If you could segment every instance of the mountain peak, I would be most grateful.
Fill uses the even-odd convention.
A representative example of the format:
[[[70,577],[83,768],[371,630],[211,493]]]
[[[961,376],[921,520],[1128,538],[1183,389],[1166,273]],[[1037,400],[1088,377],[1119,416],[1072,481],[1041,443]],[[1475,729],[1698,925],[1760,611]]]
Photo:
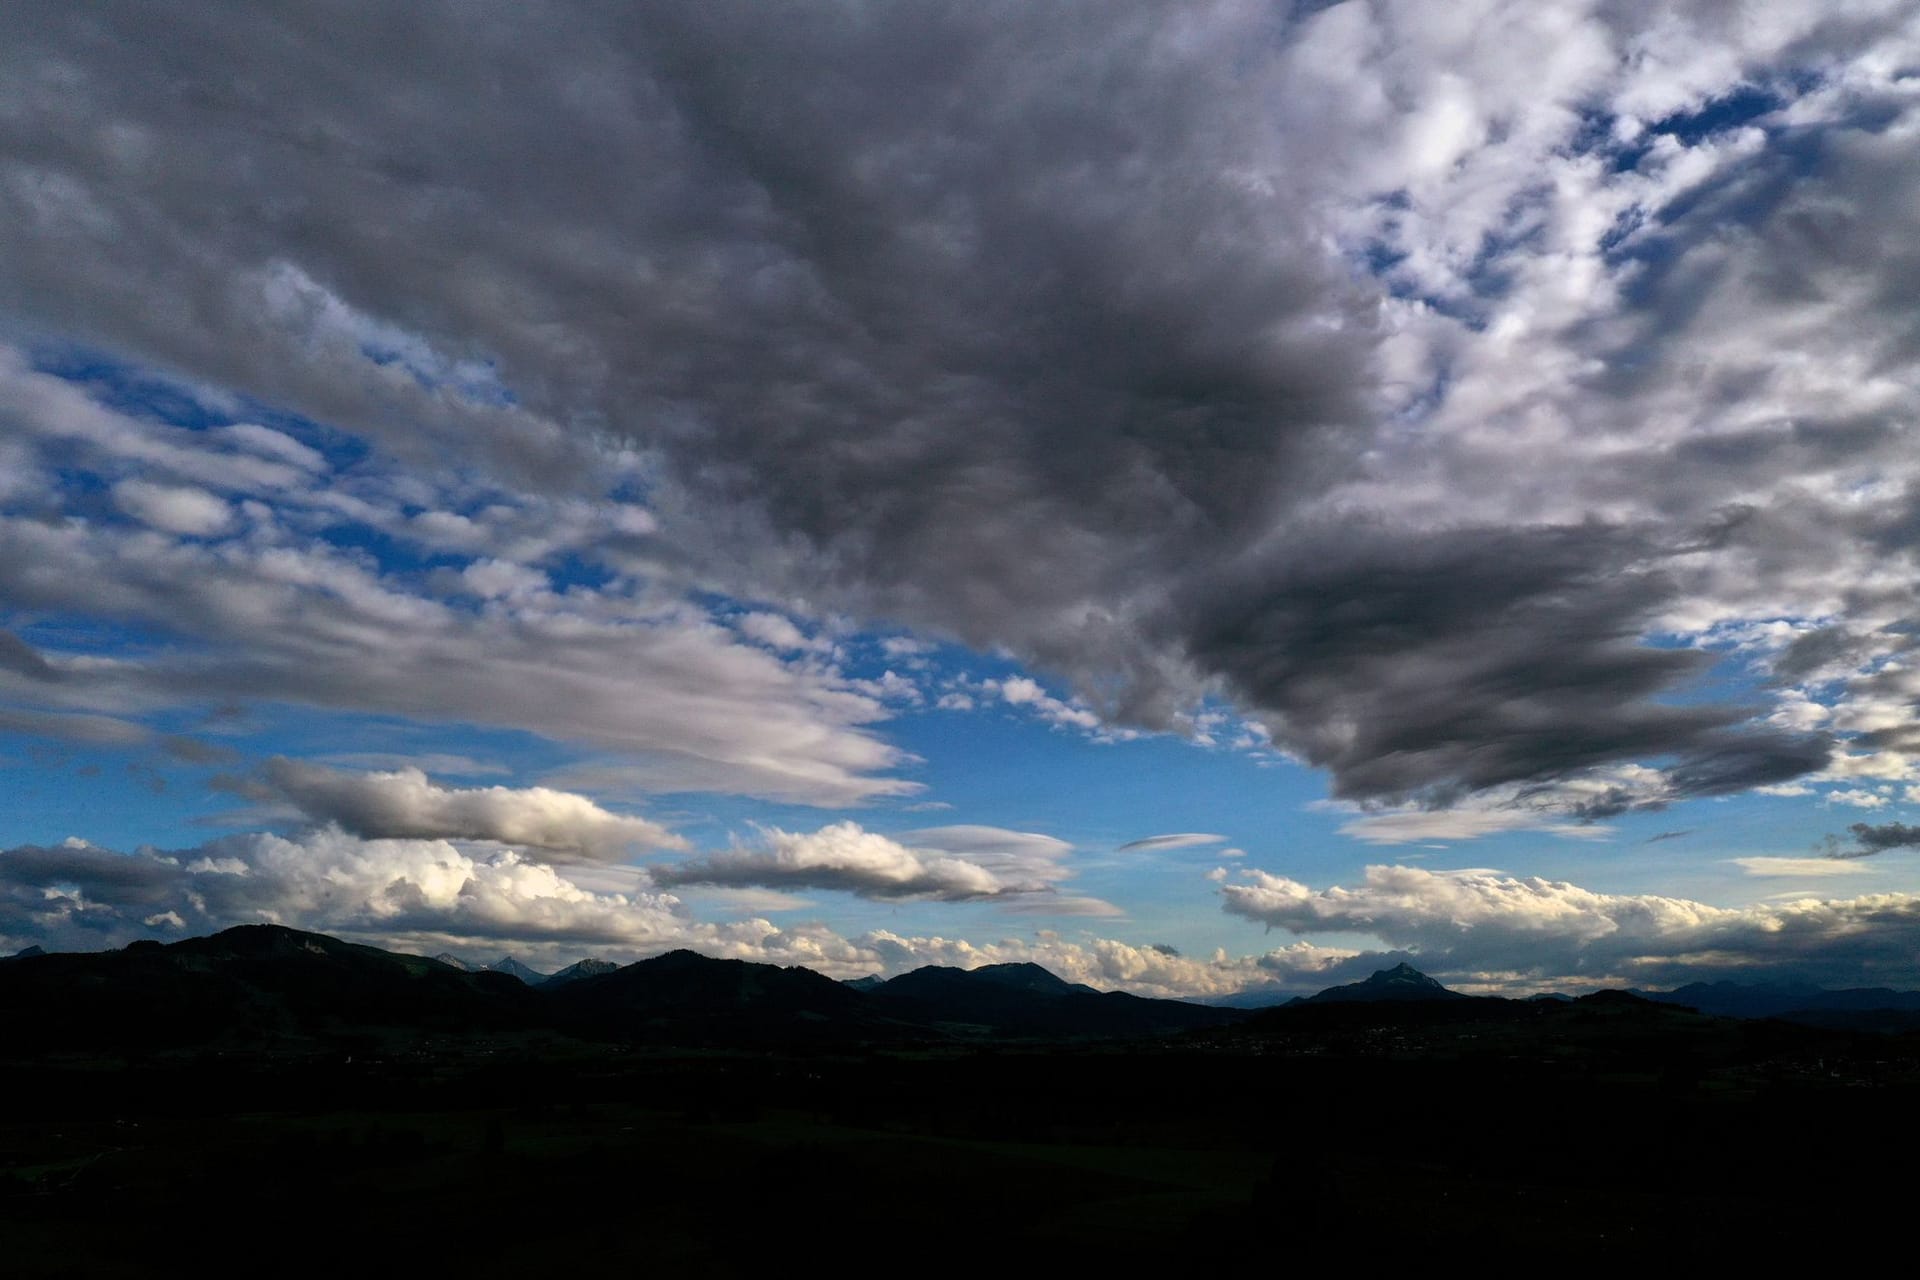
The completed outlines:
[[[954,966],[932,965],[924,966],[889,980],[881,986],[896,996],[910,992],[922,997],[938,992],[1015,991],[1037,996],[1059,996],[1094,993],[1092,988],[1066,981],[1042,966],[1029,962],[1009,962],[964,969]]]
[[[1328,989],[1306,999],[1305,1003],[1329,1003],[1445,1000],[1466,998],[1403,961],[1391,968],[1378,970],[1364,980]]]
[[[544,980],[541,985],[552,987],[563,986],[585,978],[594,977],[614,972],[622,967],[616,963],[595,957],[588,957],[564,968]]]
[[[970,976],[977,981],[986,981],[1030,991],[1048,993],[1065,993],[1084,989],[1066,981],[1042,966],[1031,962],[1010,962],[983,966],[970,971]]]
[[[548,975],[532,969],[519,961],[510,954],[486,967],[492,971],[502,973],[513,977],[528,985],[538,985],[548,980]]]
[[[1404,961],[1388,969],[1377,970],[1365,980],[1365,984],[1377,986],[1390,986],[1407,985],[1445,990],[1442,984]]]

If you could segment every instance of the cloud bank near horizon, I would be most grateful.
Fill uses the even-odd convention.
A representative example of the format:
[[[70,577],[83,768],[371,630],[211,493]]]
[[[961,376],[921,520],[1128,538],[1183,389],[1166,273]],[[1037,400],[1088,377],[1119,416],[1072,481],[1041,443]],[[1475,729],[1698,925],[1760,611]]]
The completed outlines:
[[[1316,890],[1284,876],[1249,870],[1221,886],[1223,908],[1231,915],[1301,934],[1356,933],[1375,938],[1386,948],[1407,950],[1436,973],[1471,973],[1536,983],[1569,982],[1579,985],[1672,985],[1707,977],[1755,980],[1785,977],[1837,986],[1913,985],[1920,974],[1915,958],[1920,940],[1920,894],[1882,893],[1843,899],[1800,897],[1729,909],[1671,896],[1599,893],[1571,883],[1481,869],[1444,871],[1408,866],[1367,866],[1361,883]]]
[[[875,929],[850,937],[819,921],[700,920],[678,897],[638,881],[627,889],[589,888],[563,870],[499,848],[480,851],[442,839],[361,839],[334,827],[285,835],[228,835],[191,850],[116,852],[78,841],[0,850],[0,946],[94,951],[141,937],[175,938],[245,923],[274,922],[430,953],[510,946],[536,960],[564,963],[587,951],[629,960],[684,946],[712,955],[810,967],[840,979],[941,963],[960,967],[1030,959],[1076,982],[1161,996],[1214,996],[1262,986],[1299,993],[1357,979],[1395,959],[1407,959],[1458,987],[1493,993],[1622,985],[1671,986],[1702,977],[1783,978],[1842,986],[1920,984],[1920,894],[1884,893],[1832,899],[1807,897],[1730,909],[1669,896],[1603,894],[1569,883],[1486,870],[1437,871],[1409,866],[1370,866],[1360,884],[1319,889],[1254,869],[1221,879],[1221,906],[1229,914],[1308,937],[1261,954],[1188,956],[1171,947],[1050,931],[986,942]],[[979,892],[971,875],[924,860],[883,864],[850,832],[829,827],[808,837],[782,833],[789,847],[807,841],[838,857],[806,886],[875,893],[868,881],[891,871],[879,892]],[[796,883],[760,874],[724,882],[707,868],[700,883]],[[1378,946],[1327,945],[1313,936],[1370,937]]]

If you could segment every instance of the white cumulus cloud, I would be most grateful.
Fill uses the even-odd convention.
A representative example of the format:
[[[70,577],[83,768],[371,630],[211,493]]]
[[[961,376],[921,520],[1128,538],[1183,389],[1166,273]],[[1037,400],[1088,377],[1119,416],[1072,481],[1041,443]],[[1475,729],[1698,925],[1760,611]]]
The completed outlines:
[[[499,786],[456,788],[438,785],[419,769],[408,767],[388,772],[350,772],[276,756],[262,774],[266,789],[316,822],[331,824],[368,839],[455,839],[491,841],[537,851],[542,855],[563,854],[595,858],[617,858],[635,849],[683,849],[685,840],[654,821],[607,811],[587,797],[544,787],[514,788]]]
[[[166,485],[130,478],[115,485],[113,491],[115,502],[127,514],[162,532],[190,536],[210,536],[226,531],[232,519],[232,511],[225,501],[206,490],[188,486]]]

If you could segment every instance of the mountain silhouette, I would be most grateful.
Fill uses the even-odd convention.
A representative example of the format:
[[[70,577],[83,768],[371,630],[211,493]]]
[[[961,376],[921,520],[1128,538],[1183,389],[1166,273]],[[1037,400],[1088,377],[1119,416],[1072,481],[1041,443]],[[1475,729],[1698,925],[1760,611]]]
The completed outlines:
[[[613,962],[594,957],[588,957],[574,963],[549,976],[540,975],[515,963],[515,974],[532,985],[548,987],[559,987],[584,979],[614,972],[621,967]],[[500,963],[504,965],[511,962],[510,957]]]
[[[1309,997],[1303,997],[1298,1003],[1310,1004],[1455,1001],[1472,998],[1448,988],[1404,962],[1389,969],[1379,970],[1360,982],[1329,988]]]
[[[501,974],[461,972],[444,964],[275,925],[242,926],[168,945],[147,941],[113,952],[42,955],[9,963],[0,979],[0,1020],[19,1041],[93,1046],[193,1044],[225,1039],[312,1038],[377,1026],[429,1031],[493,1030],[534,1024],[540,1014],[527,988]]]
[[[871,1007],[870,997],[811,970],[708,957],[686,950],[678,950],[647,960],[562,982],[559,975],[540,990],[566,1027],[619,1037],[690,1043],[808,1041],[893,1033]]]
[[[1095,990],[1032,964],[999,964],[970,970],[930,965],[884,981],[837,982],[809,969],[712,958],[683,949],[621,967],[604,960],[582,960],[538,987],[495,967],[471,970],[448,956],[429,960],[274,925],[251,925],[171,944],[143,940],[115,952],[23,955],[0,960],[0,1020],[10,1043],[35,1052],[60,1048],[142,1050],[229,1045],[320,1044],[396,1033],[439,1037],[558,1032],[589,1041],[756,1047],[1160,1037],[1234,1026],[1236,1034],[1344,1034],[1364,1028],[1399,1028],[1411,1035],[1472,1024],[1577,1038],[1696,1034],[1724,1010],[1803,1006],[1767,1015],[1828,1031],[1920,1030],[1920,994],[1875,989],[1829,992],[1703,984],[1666,993],[1598,992],[1577,998],[1509,1000],[1462,995],[1405,964],[1279,1007],[1250,1012]]]
[[[515,978],[530,986],[536,986],[549,980],[550,976],[532,969],[519,961],[510,954],[485,967],[490,971],[502,973]]]
[[[972,971],[932,966],[860,989],[804,968],[715,959],[682,949],[623,967],[598,959],[582,960],[535,987],[497,965],[478,970],[448,954],[428,960],[273,925],[255,925],[167,945],[149,941],[111,952],[23,957],[0,964],[0,1016],[17,1042],[44,1045],[165,1047],[235,1040],[308,1040],[361,1035],[376,1029],[455,1034],[550,1028],[588,1039],[697,1044],[752,1044],[971,1039],[1007,1037],[1068,1039],[1170,1034],[1233,1023],[1244,1013],[1096,990],[1032,964],[991,965]]]
[[[1038,965],[1017,962],[967,970],[929,965],[879,984],[868,993],[872,1002],[901,1020],[943,1025],[953,1030],[970,1029],[976,1034],[1023,1036],[1120,1036],[1164,1034],[1225,1025],[1239,1019],[1239,1013],[1179,1001],[1151,999],[1067,982]]]
[[[1780,982],[1742,983],[1724,981],[1691,983],[1668,992],[1638,991],[1634,994],[1657,1003],[1687,1007],[1709,1015],[1747,1019],[1774,1019],[1827,1029],[1896,1032],[1920,1031],[1920,992],[1875,988],[1824,989],[1807,984]]]

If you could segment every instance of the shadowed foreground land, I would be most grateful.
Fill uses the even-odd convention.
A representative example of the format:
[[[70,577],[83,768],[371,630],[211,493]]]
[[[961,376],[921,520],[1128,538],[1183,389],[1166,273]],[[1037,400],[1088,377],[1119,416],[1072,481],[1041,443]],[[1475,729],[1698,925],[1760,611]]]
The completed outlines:
[[[848,1260],[877,1250],[983,1266],[1073,1259],[1131,1268],[1265,1257],[1290,1263],[1417,1259],[1423,1251],[1577,1247],[1585,1256],[1722,1256],[1785,1239],[1838,1244],[1857,1230],[1882,1228],[1907,1187],[1861,1176],[1865,1158],[1913,1149],[1914,1075],[1863,1085],[1811,1062],[1794,1075],[1700,1079],[1369,1056],[1276,1056],[1257,1049],[960,1051],[864,1056],[671,1055],[506,1047],[356,1060],[84,1063],[7,1070],[0,1213],[13,1274],[98,1275],[229,1268],[247,1258],[293,1272],[402,1267],[495,1274],[565,1265],[670,1268],[670,1274],[748,1274],[803,1253]]]
[[[801,1258],[829,1268],[1023,1271],[1072,1266],[1168,1272],[1454,1262],[1517,1269],[1608,1259],[1706,1262],[1810,1254],[1835,1262],[1906,1221],[1907,1179],[1871,1173],[1920,1139],[1920,1054],[1913,1039],[1709,1017],[1617,994],[1577,1001],[1292,1006],[1219,1026],[1126,1040],[952,1037],[796,1045],[675,1046],[666,1023],[625,1039],[533,1024],[465,1029],[330,1024],[184,1043],[5,1044],[0,1049],[0,1231],[9,1275],[138,1275],[165,1272],[552,1274],[568,1267],[672,1275],[764,1274]]]

